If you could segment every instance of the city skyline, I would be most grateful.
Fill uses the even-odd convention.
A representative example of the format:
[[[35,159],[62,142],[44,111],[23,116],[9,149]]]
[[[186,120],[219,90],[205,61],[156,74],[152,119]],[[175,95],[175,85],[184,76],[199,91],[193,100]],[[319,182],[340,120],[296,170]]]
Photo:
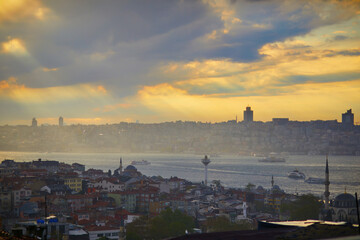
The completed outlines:
[[[250,106],[247,106],[244,110],[244,118],[242,119],[236,115],[234,119],[229,119],[222,121],[216,122],[208,121],[204,121],[210,123],[217,123],[235,121],[236,123],[243,122],[268,122],[281,120],[306,122],[313,121],[332,121],[336,120],[340,123],[347,124],[350,122],[344,122],[344,115],[348,115],[348,114],[352,115],[352,121],[354,118],[355,113],[352,113],[352,109],[349,109],[345,112],[341,114],[343,116],[338,119],[314,119],[302,121],[295,119],[290,119],[287,117],[282,118],[278,118],[274,117],[268,121],[262,121],[254,119],[248,120],[245,119],[245,112],[251,111],[251,117],[253,116],[253,112]],[[63,126],[75,124],[82,124],[87,125],[87,123],[76,122],[76,123],[72,122],[72,118],[68,123],[61,115],[59,118],[51,118],[39,119],[35,117],[32,118],[30,124],[18,124],[21,125],[30,125],[34,127],[40,126],[46,124]],[[162,122],[154,122],[144,123],[137,120],[133,123],[149,124],[158,123],[165,123],[166,121]],[[359,122],[350,121],[351,125],[359,125]],[[183,121],[182,119],[175,119],[177,120],[167,121],[170,122]],[[121,122],[113,122],[115,123],[103,123],[106,124],[116,124]],[[184,121],[197,122],[193,120],[184,120]],[[42,120],[46,120],[50,122],[42,122]],[[100,123],[94,125],[104,125]],[[127,121],[122,121],[123,123]],[[127,123],[132,123],[131,121]]]
[[[353,110],[355,123],[360,123],[360,30],[360,1],[215,1],[110,1],[105,3],[96,1],[85,4],[81,2],[35,1],[24,0],[2,2],[3,11],[0,11],[0,109],[2,113],[0,125],[30,125],[34,116],[40,124],[57,124],[61,115],[65,124],[100,124],[126,122],[155,123],[180,120],[185,121],[220,122],[238,118],[241,122],[244,109],[249,105],[254,112],[254,121],[270,121],[274,118],[288,118],[293,121],[328,120],[341,120],[341,115],[349,109]]]

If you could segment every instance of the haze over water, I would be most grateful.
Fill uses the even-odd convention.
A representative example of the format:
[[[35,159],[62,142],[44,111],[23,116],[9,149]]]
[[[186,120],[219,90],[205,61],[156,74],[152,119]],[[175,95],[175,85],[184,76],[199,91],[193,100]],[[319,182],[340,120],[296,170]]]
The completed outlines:
[[[271,188],[271,176],[274,176],[275,184],[288,193],[312,193],[318,195],[322,195],[324,191],[324,186],[320,184],[310,184],[306,183],[302,180],[294,180],[287,177],[287,172],[297,169],[305,173],[306,177],[316,177],[323,178],[325,173],[325,156],[315,156],[301,155],[289,156],[285,163],[267,163],[259,162],[257,157],[226,155],[222,155],[217,157],[211,157],[211,162],[208,167],[208,178],[210,183],[213,180],[220,180],[224,186],[229,187],[241,188],[246,186],[249,182],[267,188]],[[130,164],[132,160],[148,160],[152,165],[136,165],[136,168],[143,174],[149,176],[157,176],[168,177],[175,176],[196,182],[200,182],[204,180],[204,168],[201,162],[202,155],[182,154],[156,154],[144,153],[140,154],[102,153],[46,153],[24,152],[0,152],[0,159],[12,159],[16,161],[31,161],[40,158],[44,160],[54,160],[71,164],[75,162],[86,165],[86,169],[92,168],[101,169],[105,171],[114,170],[119,167],[119,160],[122,156],[124,167]],[[331,198],[346,191],[352,194],[356,192],[360,192],[360,156],[329,156],[330,182],[330,186]]]

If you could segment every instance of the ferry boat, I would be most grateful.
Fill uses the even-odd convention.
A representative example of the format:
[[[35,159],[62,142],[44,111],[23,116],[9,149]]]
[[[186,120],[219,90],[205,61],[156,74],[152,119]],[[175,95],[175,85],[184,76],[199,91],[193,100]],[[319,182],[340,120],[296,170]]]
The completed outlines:
[[[316,178],[310,177],[304,181],[307,183],[312,184],[323,184],[325,183],[325,179],[321,178]]]
[[[142,161],[133,161],[132,160],[131,165],[150,165],[151,163],[145,160],[140,160]]]
[[[288,177],[290,178],[297,179],[305,179],[305,174],[301,172],[296,169],[295,170],[288,173]]]
[[[260,162],[266,162],[270,163],[279,162],[284,162],[286,161],[284,157],[283,157],[278,154],[274,153],[270,153],[269,156],[258,160]]]
[[[260,162],[268,162],[272,163],[277,162],[284,162],[286,161],[285,158],[281,157],[270,156],[262,159],[257,160]]]

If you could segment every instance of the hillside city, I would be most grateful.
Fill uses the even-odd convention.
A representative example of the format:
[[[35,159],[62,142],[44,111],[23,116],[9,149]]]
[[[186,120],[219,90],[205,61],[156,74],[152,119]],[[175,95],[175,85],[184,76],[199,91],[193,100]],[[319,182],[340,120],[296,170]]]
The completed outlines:
[[[220,222],[220,229],[224,230],[225,223],[231,226],[239,226],[244,230],[251,230],[256,229],[257,221],[262,220],[272,221],[285,220],[320,219],[334,221],[346,221],[350,223],[356,223],[356,216],[355,197],[350,194],[341,194],[330,200],[322,197],[323,201],[311,195],[300,195],[288,194],[279,187],[274,179],[269,182],[270,188],[266,188],[249,183],[244,189],[224,188],[219,181],[195,183],[177,177],[165,178],[158,176],[145,176],[132,165],[122,167],[122,158],[119,167],[115,170],[106,172],[96,169],[86,169],[85,165],[74,163],[70,165],[56,161],[39,159],[31,162],[18,162],[9,159],[1,161],[0,170],[1,177],[0,184],[1,188],[0,197],[1,226],[4,232],[16,235],[53,239],[125,239],[134,239],[130,233],[137,234],[130,230],[137,227],[144,230],[144,221],[166,213],[182,214],[190,217],[194,228],[188,231],[209,232],[218,228],[210,223],[216,219],[222,219],[226,222]],[[325,183],[326,193],[330,183]]]
[[[203,182],[194,182],[174,176],[167,179],[161,176],[145,176],[133,165],[123,166],[121,157],[118,169],[105,171],[90,168],[78,163],[69,164],[53,160],[36,159],[26,162],[10,159],[3,160],[0,165],[0,218],[1,228],[0,237],[7,239],[26,236],[30,239],[161,239],[179,236],[190,233],[206,233],[234,230],[252,231],[261,227],[264,222],[315,219],[338,222],[344,221],[351,224],[357,222],[357,196],[347,193],[337,195],[333,199],[329,199],[329,173],[327,157],[324,168],[325,178],[315,183],[326,191],[322,196],[290,194],[281,189],[276,183],[276,179],[272,178],[267,186],[256,186],[249,182],[245,188],[225,188],[219,179],[207,183],[207,165],[210,161],[206,155],[202,162],[205,168],[205,177]],[[342,122],[332,121],[312,121],[306,122],[290,121],[286,118],[275,118],[270,122],[254,122],[252,108],[246,107],[243,121],[232,120],[220,123],[185,122],[181,121],[154,124],[126,123],[99,125],[64,125],[65,120],[60,116],[58,125],[40,125],[34,117],[31,126],[0,126],[0,150],[13,151],[48,152],[149,152],[217,154],[228,153],[233,154],[262,156],[273,152],[295,154],[303,154],[360,155],[360,127],[354,124],[354,116],[351,109],[342,114]],[[167,227],[163,225],[172,223],[176,225]],[[348,234],[353,234],[353,227]]]
[[[354,116],[351,109],[342,114],[342,123],[335,120],[325,121],[321,120],[301,122],[297,121],[291,121],[287,118],[274,118],[269,122],[258,122],[253,120],[253,112],[249,106],[244,112],[244,121],[231,120],[219,123],[209,123],[185,121],[181,121],[147,124],[122,122],[117,124],[95,125],[65,125],[66,119],[60,117],[58,125],[38,124],[34,117],[31,126],[20,125],[16,126],[0,126],[0,150],[9,151],[56,152],[120,152],[125,153],[132,152],[136,153],[143,152],[212,154],[266,155],[271,152],[284,152],[297,155],[304,154],[315,155],[328,153],[332,155],[360,155],[360,126],[354,124]]]

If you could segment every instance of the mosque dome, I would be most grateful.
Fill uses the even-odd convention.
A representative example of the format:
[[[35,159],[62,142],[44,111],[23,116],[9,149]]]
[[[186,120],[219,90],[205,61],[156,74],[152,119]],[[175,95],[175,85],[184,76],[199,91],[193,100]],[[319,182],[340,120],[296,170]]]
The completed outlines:
[[[355,197],[353,195],[346,193],[344,193],[337,196],[336,197],[334,201],[334,207],[339,208],[352,208],[356,207]]]
[[[125,169],[125,171],[137,171],[137,169],[132,165],[128,165]]]
[[[280,187],[278,185],[274,185],[273,188],[273,190],[276,190],[281,191]]]

